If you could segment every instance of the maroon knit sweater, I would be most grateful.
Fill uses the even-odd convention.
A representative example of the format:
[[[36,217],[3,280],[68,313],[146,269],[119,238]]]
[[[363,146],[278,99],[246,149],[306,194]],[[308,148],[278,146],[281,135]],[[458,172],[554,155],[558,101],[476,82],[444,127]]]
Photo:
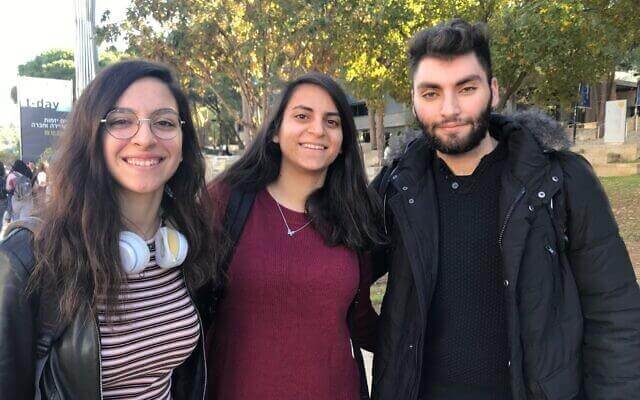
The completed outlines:
[[[229,282],[222,299],[218,305],[208,352],[210,398],[218,400],[243,400],[247,399],[276,400],[357,400],[359,391],[359,373],[351,351],[347,317],[348,309],[358,289],[360,274],[357,254],[342,246],[328,247],[311,225],[290,237],[273,198],[264,190],[258,193],[229,267]],[[307,222],[306,215],[281,207],[290,227],[295,230]],[[365,310],[358,315],[368,314]]]

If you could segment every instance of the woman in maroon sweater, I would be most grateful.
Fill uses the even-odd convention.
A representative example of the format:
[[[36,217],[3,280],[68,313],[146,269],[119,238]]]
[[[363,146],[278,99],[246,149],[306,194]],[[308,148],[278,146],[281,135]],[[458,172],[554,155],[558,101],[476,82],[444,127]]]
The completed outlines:
[[[324,74],[310,73],[290,83],[251,147],[210,188],[223,210],[231,192],[252,193],[255,197],[239,238],[229,250],[228,279],[216,311],[213,330],[209,332],[209,398],[219,400],[259,399],[264,400],[355,400],[367,395],[365,378],[355,356],[363,348],[372,350],[376,316],[369,299],[370,274],[363,254],[374,245],[384,242],[379,202],[368,190],[353,117],[345,93],[334,80]]]

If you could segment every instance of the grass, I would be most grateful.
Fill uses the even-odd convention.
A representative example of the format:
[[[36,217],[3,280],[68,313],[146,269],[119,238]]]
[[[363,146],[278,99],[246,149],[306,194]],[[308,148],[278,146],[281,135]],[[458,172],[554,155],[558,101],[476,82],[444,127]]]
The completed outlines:
[[[640,279],[640,175],[634,175],[632,176],[600,178],[610,201],[614,214],[619,226],[621,235],[625,242],[629,251],[633,265],[636,271],[636,276]],[[371,287],[371,299],[375,308],[379,311],[386,286],[386,275]]]
[[[607,193],[622,236],[629,251],[633,265],[636,270],[636,276],[640,278],[640,175],[634,175],[622,177],[613,177],[601,178],[601,181]]]
[[[601,178],[601,181],[608,195],[622,235],[626,239],[640,241],[640,175],[633,175],[633,176]]]

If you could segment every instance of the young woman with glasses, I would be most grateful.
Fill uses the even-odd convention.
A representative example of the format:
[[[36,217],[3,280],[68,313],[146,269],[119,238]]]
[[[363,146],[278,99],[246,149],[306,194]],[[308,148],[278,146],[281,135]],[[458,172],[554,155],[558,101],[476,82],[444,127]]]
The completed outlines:
[[[4,398],[151,399],[202,399],[205,388],[205,366],[203,344],[204,313],[193,295],[203,283],[216,280],[217,251],[207,207],[210,203],[204,182],[205,166],[191,118],[188,101],[169,70],[163,65],[138,60],[118,63],[103,70],[87,88],[77,102],[50,170],[51,197],[37,223],[32,220],[30,229],[14,228],[0,247],[0,392]]]
[[[368,395],[359,347],[371,349],[373,328],[376,318],[369,299],[369,271],[363,252],[384,241],[378,203],[368,191],[355,125],[345,92],[329,76],[310,72],[285,86],[279,101],[247,152],[211,186],[211,192],[224,202],[219,208],[224,209],[242,193],[242,207],[251,207],[246,218],[233,218],[232,225],[227,225],[231,239],[233,229],[242,230],[239,238],[228,251],[227,276],[209,339],[210,398],[220,400],[260,399],[265,400],[308,399],[356,400]]]

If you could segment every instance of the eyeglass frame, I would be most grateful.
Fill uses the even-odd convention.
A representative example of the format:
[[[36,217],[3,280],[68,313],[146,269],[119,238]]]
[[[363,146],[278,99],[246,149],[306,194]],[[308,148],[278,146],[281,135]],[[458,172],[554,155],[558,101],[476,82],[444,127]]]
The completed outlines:
[[[177,135],[177,130],[180,129],[181,130],[183,125],[186,123],[184,120],[178,119],[179,125],[176,130],[176,134],[170,138],[162,138],[157,135],[154,130],[151,123],[152,118],[139,118],[137,114],[133,110],[126,108],[114,108],[107,113],[104,118],[100,120],[100,124],[105,124],[105,129],[109,135],[116,139],[121,140],[129,140],[136,136],[139,131],[143,121],[147,121],[149,124],[149,128],[154,137],[160,140],[166,141],[174,139]],[[137,127],[135,132],[131,136],[124,138],[120,138],[115,136],[109,129],[106,123],[109,115],[114,112],[130,113],[136,117],[137,123]],[[152,116],[159,112],[168,112],[180,118],[179,113],[174,110],[170,108],[165,108],[159,109],[151,113]]]

